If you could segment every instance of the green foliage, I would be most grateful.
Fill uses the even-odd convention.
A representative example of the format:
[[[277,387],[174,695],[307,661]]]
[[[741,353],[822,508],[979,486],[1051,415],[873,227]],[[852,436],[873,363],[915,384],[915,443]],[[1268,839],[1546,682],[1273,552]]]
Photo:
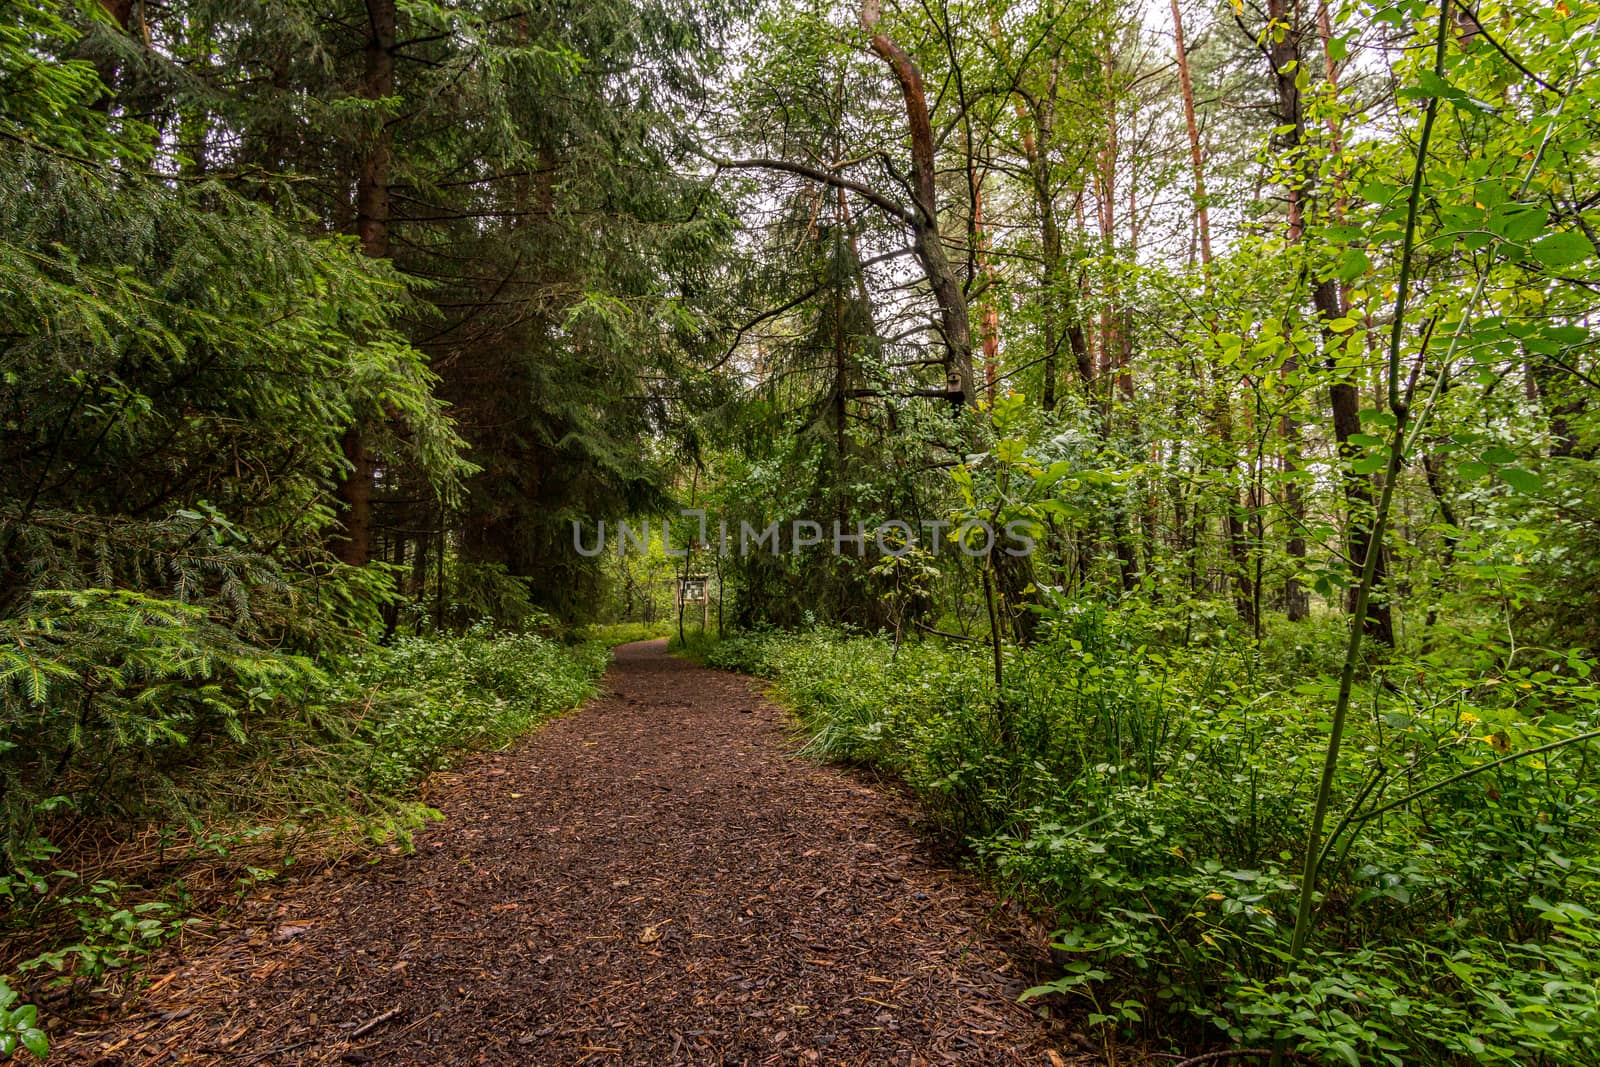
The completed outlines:
[[[21,1047],[42,1059],[49,1052],[49,1042],[46,1033],[37,1026],[37,1008],[30,1004],[19,1004],[19,994],[0,976],[0,1054],[9,1056]]]
[[[58,852],[50,843],[37,839],[0,879],[0,894],[12,911],[11,923],[28,922],[36,927],[54,922],[65,928],[64,943],[22,962],[17,969],[26,975],[36,972],[64,974],[96,979],[148,952],[185,925],[172,903],[158,900],[126,901],[132,887],[106,877],[86,882],[78,872],[59,869],[47,871],[40,868]]]
[[[1189,10],[1192,86],[1172,81],[1167,33],[1114,3],[890,5],[879,27],[928,88],[934,176],[906,172],[908,68],[890,73],[844,8],[667,3],[401,2],[382,95],[373,91],[370,4],[217,3],[114,5],[35,0],[0,15],[0,802],[7,892],[24,921],[62,934],[44,968],[93,977],[171,932],[179,903],[131,880],[44,870],[42,837],[67,818],[156,828],[185,855],[274,848],[309,825],[404,835],[426,812],[403,798],[462,747],[499,744],[587,693],[601,654],[556,643],[553,618],[657,618],[676,571],[663,552],[611,567],[571,551],[571,521],[669,512],[681,497],[738,523],[1020,522],[1040,549],[1026,564],[967,556],[937,533],[898,558],[828,548],[710,557],[733,622],[840,628],[716,639],[689,620],[685,651],[772,678],[812,730],[807,752],[896,772],[998,873],[1062,917],[1069,970],[1051,989],[1095,998],[1092,1020],[1114,1027],[1203,1025],[1235,1042],[1287,1041],[1325,1062],[1595,1062],[1595,652],[1600,645],[1600,403],[1596,402],[1595,0],[1476,4],[1453,20],[1423,2]],[[1348,598],[1364,555],[1394,640],[1351,668],[1355,701],[1334,697]],[[327,547],[371,492],[369,564],[333,567]],[[1331,837],[1307,848],[1315,752],[1328,750]],[[944,390],[968,348],[985,354],[981,402],[953,410]],[[35,1015],[0,983],[0,1051],[33,1041]],[[1314,903],[1323,925],[1302,958],[1283,918]],[[712,145],[795,166],[707,167]],[[905,269],[942,252],[955,274],[942,288]],[[731,77],[719,59],[734,15],[747,53]],[[1362,542],[1380,512],[1391,531],[1376,553]]]
[[[420,353],[406,345],[391,325],[406,305],[397,279],[344,241],[305,238],[221,184],[182,187],[85,168],[13,145],[0,156],[0,282],[12,296],[0,310],[0,401],[11,414],[0,433],[5,456],[5,548],[10,553],[19,537],[57,540],[36,522],[45,510],[92,514],[124,524],[123,539],[137,540],[149,518],[186,508],[216,511],[264,543],[302,548],[315,543],[332,517],[327,488],[345,463],[339,440],[353,418],[370,418],[393,429],[374,443],[385,459],[415,461],[446,492],[467,472]]]
[[[1161,639],[1139,612],[1082,607],[1062,615],[1033,649],[1008,648],[1006,706],[1014,724],[1010,744],[1002,740],[986,656],[976,648],[904,645],[829,631],[731,636],[708,654],[707,663],[767,676],[809,731],[808,754],[878,766],[905,779],[948,833],[970,841],[986,868],[1062,922],[1056,947],[1072,961],[1062,978],[1032,992],[1096,997],[1096,1019],[1114,1027],[1211,1025],[1244,1047],[1280,1040],[1327,1063],[1583,1063],[1594,1060],[1597,1015],[1594,911],[1600,908],[1600,784],[1593,753],[1580,744],[1493,765],[1508,755],[1576,738],[1595,728],[1596,693],[1581,655],[1566,670],[1506,669],[1439,656],[1382,671],[1362,692],[1373,709],[1340,766],[1337,794],[1343,812],[1321,898],[1321,931],[1306,959],[1281,980],[1326,692],[1305,674],[1300,646],[1280,636],[1281,660],[1246,645],[1183,648]]]
[[[559,629],[553,617],[536,605],[527,580],[511,574],[504,563],[484,563],[452,558],[448,563],[446,585],[450,594],[438,621],[450,630],[461,630],[487,618],[510,630],[541,630],[552,633]],[[427,605],[417,604],[418,615],[426,616]]]
[[[604,624],[593,624],[580,628],[579,635],[584,640],[597,642],[608,647],[643,641],[655,640],[669,637],[675,630],[674,624],[668,620],[656,623],[625,622]]]
[[[237,865],[242,889],[296,862],[296,848],[349,848],[357,840],[408,842],[411,829],[438,814],[411,802],[419,782],[466,751],[500,747],[590,695],[608,657],[604,646],[473,627],[462,638],[408,638],[320,664],[232,643],[201,612],[136,594],[89,591],[40,599],[39,608],[7,624],[4,653],[6,730],[0,749],[5,776],[7,854],[0,878],[5,937],[37,951],[17,966],[32,988],[49,981],[91,980],[137,959],[182,927],[188,901],[181,878],[191,864]],[[114,815],[125,825],[155,835],[170,856],[140,882],[79,870],[47,840],[68,817]],[[0,1040],[31,1027],[33,1015],[0,1017]]]
[[[80,57],[66,58],[82,36],[63,16],[62,4],[47,0],[9,9],[0,25],[0,137],[54,153],[86,159],[102,159],[131,146],[110,136],[104,116],[91,107],[105,90],[92,63]],[[134,125],[134,132],[142,132],[145,127]],[[44,57],[64,57],[53,62]]]
[[[698,618],[690,620],[686,619],[681,639],[675,621],[669,634],[669,647],[672,651],[685,654],[697,660],[703,659],[709,652],[717,647],[719,639],[718,632],[714,626],[702,630]]]
[[[109,805],[124,806],[165,776],[171,764],[218,744],[246,742],[250,728],[285,698],[302,697],[322,682],[322,675],[306,660],[251,646],[198,605],[122,590],[35,592],[24,612],[0,621],[0,781],[4,787],[4,846],[9,856],[32,840],[37,808],[46,801],[88,814],[103,814]]]
[[[371,100],[361,57],[368,12],[357,3],[312,19],[295,4],[110,7],[43,0],[0,16],[0,586],[0,882],[8,899],[6,934],[50,948],[23,970],[89,981],[163,939],[180,920],[185,894],[156,873],[77,870],[74,856],[44,865],[67,823],[150,839],[178,865],[239,855],[241,885],[273,874],[310,835],[404,834],[425,812],[408,799],[419,781],[465,749],[502,744],[588,694],[605,656],[597,644],[564,645],[544,604],[577,612],[585,565],[560,554],[572,512],[606,515],[665,503],[660,441],[678,417],[662,392],[647,381],[699,389],[682,356],[707,344],[693,289],[708,293],[728,220],[683,163],[682,106],[697,90],[719,13],[633,5],[594,8],[583,20],[496,3],[400,5],[394,93]],[[347,488],[370,491],[378,516],[370,566],[332,566],[327,548],[346,523]],[[369,162],[396,196],[381,220],[392,259],[356,237],[355,184]],[[33,1009],[14,1009],[7,989],[0,1042],[32,1041]],[[403,634],[468,630],[460,641]]]
[[[599,644],[568,646],[531,634],[497,634],[479,625],[459,639],[441,641],[403,637],[393,647],[364,654],[345,663],[338,689],[348,703],[369,698],[370,708],[342,755],[343,766],[363,769],[354,779],[363,791],[381,796],[403,796],[416,782],[462,750],[500,747],[558,712],[574,707],[593,692],[593,682],[608,658]]]

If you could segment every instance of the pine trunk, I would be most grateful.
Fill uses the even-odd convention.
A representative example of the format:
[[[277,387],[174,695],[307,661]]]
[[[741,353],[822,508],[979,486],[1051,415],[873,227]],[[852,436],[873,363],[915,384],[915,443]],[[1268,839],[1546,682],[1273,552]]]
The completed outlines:
[[[346,432],[342,445],[348,469],[334,491],[340,507],[340,526],[331,545],[337,558],[347,565],[364,566],[370,558],[373,464],[359,421]],[[375,258],[388,258],[389,248],[391,138],[385,120],[379,120],[381,125],[360,165],[356,193],[356,232],[364,253]],[[394,95],[395,0],[367,0],[368,38],[363,51],[365,64],[362,92],[366,99],[377,100]]]
[[[939,310],[945,351],[946,392],[952,400],[970,405],[976,404],[970,314],[964,290],[946,251],[939,226],[934,139],[922,75],[915,62],[886,35],[876,30],[877,7],[869,3],[862,8],[862,23],[872,33],[871,48],[891,68],[901,88],[911,142],[914,251],[925,272]]]

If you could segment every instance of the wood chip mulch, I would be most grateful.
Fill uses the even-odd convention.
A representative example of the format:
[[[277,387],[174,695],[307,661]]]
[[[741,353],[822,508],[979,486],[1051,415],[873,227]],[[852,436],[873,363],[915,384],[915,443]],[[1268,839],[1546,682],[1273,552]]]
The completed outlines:
[[[415,854],[343,866],[263,893],[210,940],[165,963],[141,994],[57,1032],[51,1063],[152,1067],[161,1064],[620,1064],[1085,1065],[1099,1063],[1069,1026],[1015,1002],[1020,991],[1051,972],[1038,931],[937,855],[912,826],[913,807],[891,789],[873,789],[848,773],[795,758],[786,716],[754,694],[748,681],[685,664],[656,642],[621,647],[602,697],[504,752],[476,757],[435,785],[430,799],[447,817],[418,834]]]

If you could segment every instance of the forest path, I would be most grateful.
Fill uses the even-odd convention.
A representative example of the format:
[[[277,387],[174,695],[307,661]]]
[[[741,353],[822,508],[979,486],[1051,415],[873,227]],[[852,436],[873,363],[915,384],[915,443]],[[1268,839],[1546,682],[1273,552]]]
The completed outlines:
[[[298,885],[276,886],[164,973],[108,1022],[59,1034],[52,1062],[127,1065],[187,1063],[267,1064],[1026,1064],[1047,1066],[1094,1061],[1067,1052],[1066,1034],[1014,1002],[1036,976],[1038,940],[976,883],[944,865],[910,826],[911,807],[891,791],[872,791],[847,773],[794,758],[784,714],[757,697],[746,679],[694,667],[651,642],[619,647],[603,695],[504,752],[477,756],[435,784],[429,798],[447,817],[418,834],[415,854],[340,866]]]

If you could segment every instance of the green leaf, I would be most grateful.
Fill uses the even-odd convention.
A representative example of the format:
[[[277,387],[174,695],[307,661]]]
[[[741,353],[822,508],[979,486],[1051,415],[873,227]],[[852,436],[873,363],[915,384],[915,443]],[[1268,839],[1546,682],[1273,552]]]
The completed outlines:
[[[1530,250],[1533,256],[1546,268],[1557,269],[1565,268],[1585,260],[1593,254],[1594,249],[1587,239],[1579,233],[1567,231],[1551,234],[1532,245]]]
[[[1452,95],[1453,91],[1449,83],[1432,71],[1425,69],[1419,73],[1416,95],[1422,98],[1432,98]]]
[[[49,1049],[49,1042],[45,1031],[37,1028],[31,1028],[24,1031],[21,1036],[24,1047],[35,1056],[42,1059],[48,1055]]]
[[[1384,468],[1389,458],[1384,454],[1362,456],[1351,464],[1351,469],[1354,474],[1362,475],[1376,473]]]
[[[1361,425],[1375,425],[1392,428],[1396,425],[1396,419],[1392,412],[1377,408],[1369,408],[1358,411],[1358,419]]]
[[[1336,266],[1336,274],[1341,281],[1352,282],[1372,269],[1371,261],[1365,252],[1358,248],[1347,248],[1339,254]]]
[[[1400,194],[1401,189],[1397,186],[1375,181],[1364,184],[1358,192],[1361,197],[1371,203],[1378,205],[1385,205]]]
[[[1332,1042],[1330,1048],[1343,1062],[1347,1063],[1352,1067],[1361,1067],[1361,1059],[1354,1047],[1347,1042],[1341,1040]]]
[[[1542,489],[1542,482],[1539,476],[1522,468],[1514,467],[1503,467],[1498,472],[1501,479],[1515,491],[1525,494],[1536,494]]]
[[[1492,468],[1488,464],[1477,461],[1465,461],[1456,467],[1458,476],[1467,481],[1477,481],[1489,474]]]
[[[1515,243],[1523,243],[1543,232],[1548,220],[1548,214],[1543,208],[1517,203],[1511,203],[1500,206],[1492,212],[1487,222],[1488,228],[1503,239]]]

